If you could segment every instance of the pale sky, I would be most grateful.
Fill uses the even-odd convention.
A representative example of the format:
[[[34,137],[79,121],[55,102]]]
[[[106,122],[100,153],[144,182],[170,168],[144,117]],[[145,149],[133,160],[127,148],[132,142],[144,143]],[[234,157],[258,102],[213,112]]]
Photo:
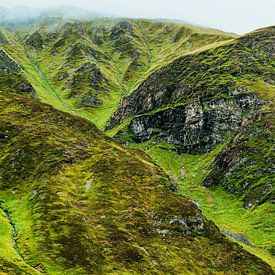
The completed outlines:
[[[275,0],[0,0],[0,6],[9,7],[24,5],[34,7],[46,7],[58,5],[68,5],[75,6],[94,11],[126,17],[159,18],[178,19],[197,24],[221,29],[228,32],[233,32],[242,34],[264,26],[275,25]]]

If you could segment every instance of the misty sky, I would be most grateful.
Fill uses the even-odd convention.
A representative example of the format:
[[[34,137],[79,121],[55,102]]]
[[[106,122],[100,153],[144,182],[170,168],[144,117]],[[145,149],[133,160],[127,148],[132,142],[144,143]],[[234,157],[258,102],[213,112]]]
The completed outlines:
[[[24,5],[34,7],[46,7],[58,5],[71,5],[94,11],[126,17],[160,18],[179,19],[206,26],[218,28],[229,32],[233,32],[241,34],[254,30],[254,29],[270,25],[275,25],[275,0],[0,0],[0,6],[9,7]]]

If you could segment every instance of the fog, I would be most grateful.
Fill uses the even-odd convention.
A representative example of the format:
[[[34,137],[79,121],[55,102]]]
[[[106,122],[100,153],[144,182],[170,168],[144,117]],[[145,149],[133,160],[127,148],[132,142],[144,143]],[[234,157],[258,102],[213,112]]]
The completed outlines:
[[[68,5],[78,7],[79,9],[62,8],[62,11],[58,11],[60,15],[66,15],[69,17],[86,17],[109,16],[115,16],[141,18],[156,18],[177,19],[186,21],[200,25],[222,29],[224,31],[242,34],[253,30],[262,27],[275,24],[275,18],[274,14],[275,8],[275,0],[180,0],[99,0],[5,0],[0,0],[0,6],[6,9],[0,9],[0,20],[10,20],[34,18],[45,12],[45,8],[49,13],[49,7],[52,13],[55,6]]]

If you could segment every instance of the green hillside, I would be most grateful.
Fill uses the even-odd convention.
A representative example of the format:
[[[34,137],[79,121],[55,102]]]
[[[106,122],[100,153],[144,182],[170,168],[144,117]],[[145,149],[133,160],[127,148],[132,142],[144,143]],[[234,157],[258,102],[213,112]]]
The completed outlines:
[[[242,239],[237,235],[249,236],[250,245],[249,250],[263,257],[274,265],[274,147],[274,92],[275,74],[274,51],[272,47],[274,43],[274,27],[259,30],[218,47],[181,57],[153,74],[128,97],[123,99],[120,106],[108,123],[107,133],[116,136],[125,144],[143,149],[166,171],[182,183],[183,192],[198,201],[201,205],[204,214],[227,232],[231,231],[237,240]],[[185,170],[186,176],[182,182],[180,178],[181,169]],[[213,187],[208,191],[203,187]]]
[[[260,29],[240,37],[217,30],[160,20],[98,18],[93,20],[77,20],[49,17],[18,24],[7,24],[0,27],[0,274],[273,274],[275,246],[274,193],[274,142],[275,26]]]
[[[48,19],[31,26],[26,26],[22,31],[22,27],[5,28],[2,32],[6,42],[1,45],[12,57],[20,63],[28,81],[32,84],[41,100],[52,105],[58,109],[79,115],[92,121],[100,128],[104,127],[111,115],[116,109],[122,97],[130,94],[154,71],[181,55],[198,49],[214,45],[233,38],[233,36],[214,30],[198,28],[171,23],[166,23],[144,20],[120,20],[100,19],[86,22],[57,19],[53,20]]]
[[[133,274],[162,272],[163,273],[195,273],[200,274],[222,271],[230,274],[247,272],[253,274],[272,274],[268,265],[227,240],[221,235],[216,227],[202,216],[199,209],[189,200],[176,193],[177,186],[142,153],[124,149],[111,139],[106,137],[87,121],[57,111],[32,99],[19,96],[2,93],[0,94],[1,122],[0,126],[1,136],[0,143],[1,157],[0,167],[1,203],[1,253],[0,264],[3,272],[9,274],[18,273],[35,274],[46,272],[50,274],[69,274],[129,273]]]

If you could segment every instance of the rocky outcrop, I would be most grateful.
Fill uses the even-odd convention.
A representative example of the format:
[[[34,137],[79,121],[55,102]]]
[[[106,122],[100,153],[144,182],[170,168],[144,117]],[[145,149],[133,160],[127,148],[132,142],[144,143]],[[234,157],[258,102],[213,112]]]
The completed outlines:
[[[157,220],[154,225],[155,229],[157,233],[163,235],[163,236],[177,234],[181,234],[187,236],[195,236],[199,234],[203,234],[203,232],[205,224],[203,219],[199,210],[198,211],[198,212],[191,217],[186,217],[179,215],[171,215],[167,217],[163,215],[157,218]]]
[[[165,141],[176,146],[180,152],[193,153],[201,153],[210,151],[214,149],[216,145],[225,142],[228,137],[238,129],[245,117],[249,117],[263,105],[264,101],[259,99],[256,94],[250,94],[248,93],[235,96],[230,99],[223,98],[210,100],[209,102],[199,101],[189,104],[172,108],[149,115],[139,116],[133,119],[129,127],[129,131],[133,142],[143,142],[153,138],[157,141]]]
[[[92,33],[91,34],[93,41],[96,45],[101,45],[104,41],[105,40],[106,28],[103,26],[98,26],[97,28],[93,29]]]
[[[87,85],[91,88],[97,90],[99,90],[102,85],[107,82],[107,80],[101,72],[97,65],[89,62],[87,62],[75,70],[73,72],[72,78],[65,83],[65,88],[71,87],[74,91],[78,90],[79,88],[84,86]]]
[[[241,197],[245,208],[252,208],[267,201],[275,203],[275,183],[274,179],[275,169],[275,156],[273,147],[275,142],[274,133],[274,111],[260,111],[253,116],[253,118],[245,120],[237,134],[229,144],[216,158],[210,168],[210,172],[204,181],[204,187],[221,186],[228,191]]]
[[[70,59],[74,59],[82,57],[91,57],[95,59],[97,59],[103,54],[89,46],[78,42],[79,43],[75,43],[67,52],[68,56],[67,60],[69,63]]]
[[[8,44],[9,43],[6,37],[1,31],[0,29],[0,44]]]
[[[13,60],[4,50],[0,48],[0,72],[6,71],[16,73],[20,73],[21,71],[21,69],[18,63]]]
[[[247,47],[248,47],[262,54],[267,55],[271,58],[275,59],[275,26],[271,26],[273,27],[264,28],[245,35],[239,39],[240,43]]]
[[[35,97],[36,95],[34,89],[30,83],[26,79],[23,74],[23,72],[20,66],[13,58],[9,56],[7,52],[0,48],[0,91],[23,94],[28,95]]]
[[[44,47],[44,39],[42,35],[39,31],[36,31],[30,35],[26,40],[25,43],[33,48],[38,49],[43,49]]]
[[[120,22],[111,29],[110,39],[111,38],[113,40],[117,39],[121,37],[123,37],[127,34],[131,36],[134,36],[135,34],[134,29],[131,23],[127,21],[124,21]]]
[[[245,92],[250,90],[242,80],[251,80],[259,78],[266,82],[270,83],[274,82],[275,69],[269,56],[245,47],[242,43],[235,41],[234,43],[211,50],[205,51],[201,53],[182,57],[153,74],[145,81],[129,96],[122,99],[120,105],[117,110],[111,118],[107,127],[111,128],[121,123],[128,117],[143,114],[157,109],[164,106],[175,104],[179,102],[191,102],[199,99],[204,100],[221,95],[226,96],[237,93]]]
[[[103,74],[98,66],[94,63],[87,62],[83,64],[78,68],[73,70],[68,70],[62,78],[68,78],[63,86],[66,90],[68,88],[72,91],[69,96],[72,97],[81,94],[78,101],[81,106],[88,107],[94,107],[99,106],[103,103],[98,99],[98,94],[103,91],[105,87],[109,85],[107,78]]]
[[[249,118],[268,102],[260,98],[261,90],[263,86],[258,89],[254,88],[257,81],[262,81],[263,85],[275,83],[275,69],[273,64],[274,44],[274,38],[275,29],[271,27],[248,35],[220,47],[181,57],[154,73],[146,80],[129,96],[122,99],[119,107],[108,122],[107,129],[112,128],[120,124],[128,118],[132,118],[125,129],[117,135],[124,136],[123,140],[130,140],[136,142],[143,142],[152,138],[156,141],[165,141],[175,146],[180,152],[193,153],[202,153],[212,151],[218,144],[223,143],[234,134],[245,119]]]
[[[88,93],[88,94],[85,95],[81,98],[80,105],[84,107],[88,107],[92,108],[102,105],[102,102],[94,96]]]
[[[24,79],[23,79],[17,83],[15,87],[15,91],[20,94],[29,95],[30,95],[35,98],[36,97],[36,93],[33,87],[29,82]]]

